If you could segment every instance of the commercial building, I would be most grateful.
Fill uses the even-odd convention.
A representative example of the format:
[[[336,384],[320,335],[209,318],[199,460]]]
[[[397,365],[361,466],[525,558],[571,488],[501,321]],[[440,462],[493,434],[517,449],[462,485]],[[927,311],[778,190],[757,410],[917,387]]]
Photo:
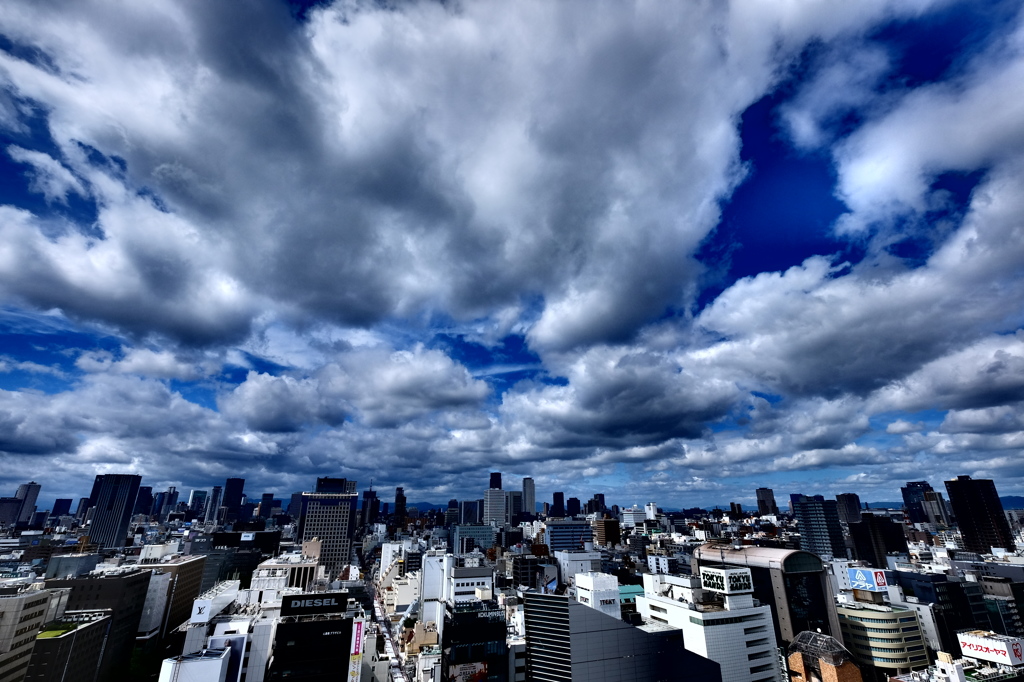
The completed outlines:
[[[27,525],[31,521],[32,515],[36,510],[36,503],[42,486],[32,480],[31,482],[20,485],[16,493],[15,497],[21,501],[17,523]]]
[[[891,517],[865,513],[860,516],[860,521],[848,525],[849,533],[853,543],[855,559],[866,562],[869,566],[885,568],[887,564],[887,556],[891,553],[905,553],[909,550],[903,530],[903,525],[893,522]]]
[[[507,628],[505,618],[505,610],[492,600],[483,600],[471,600],[445,604],[444,622],[441,634],[441,669],[444,680],[486,680],[498,682],[509,681],[509,652],[507,644]]]
[[[923,523],[927,522],[927,517],[923,508],[922,503],[925,498],[925,493],[933,491],[932,486],[926,481],[913,481],[906,484],[901,490],[908,520],[912,523]]]
[[[552,553],[559,550],[575,550],[582,549],[585,543],[593,542],[593,530],[590,524],[585,521],[561,520],[550,520],[545,523],[545,542]]]
[[[498,488],[491,488],[484,492],[483,523],[500,527],[510,523],[509,511],[506,499],[506,492]]]
[[[870,666],[888,675],[896,675],[929,666],[929,660],[921,624],[915,611],[904,607],[884,603],[879,592],[868,592],[879,597],[877,601],[856,601],[838,604],[837,613],[839,617],[842,637],[855,661],[863,667]]]
[[[90,542],[102,548],[123,548],[127,542],[127,532],[141,482],[141,476],[125,474],[96,475],[90,498],[92,509],[92,518],[88,528]]]
[[[702,565],[750,568],[755,597],[760,603],[770,605],[777,642],[787,647],[802,630],[830,634],[839,632],[839,625],[828,577],[821,559],[816,555],[805,551],[749,546],[734,546],[707,544],[694,549],[692,571],[699,574]]]
[[[605,518],[600,518],[593,521],[593,526],[596,544],[606,547],[613,547],[621,543],[621,536],[620,523],[617,519]]]
[[[945,482],[950,504],[962,537],[965,549],[979,553],[990,553],[993,548],[1003,548],[1013,552],[1015,547],[1007,520],[994,483],[991,479],[973,479],[965,475]]]
[[[783,671],[778,657],[770,607],[754,602],[751,572],[747,568],[701,566],[699,575],[686,576],[644,575],[644,594],[636,599],[637,612],[647,621],[655,621],[681,630],[687,650],[719,663],[723,680],[731,682],[783,682]]]
[[[681,630],[657,623],[635,627],[564,596],[527,592],[523,594],[526,647],[526,679],[536,682],[668,682],[680,680],[722,681],[719,664],[685,650]]]
[[[837,509],[840,521],[848,524],[860,522],[861,517],[861,503],[858,495],[854,493],[844,493],[836,495]]]

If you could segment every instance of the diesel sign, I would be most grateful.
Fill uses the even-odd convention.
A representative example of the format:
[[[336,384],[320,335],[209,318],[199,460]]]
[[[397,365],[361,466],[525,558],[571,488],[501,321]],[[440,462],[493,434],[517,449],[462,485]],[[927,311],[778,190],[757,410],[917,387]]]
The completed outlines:
[[[347,601],[341,594],[330,595],[320,594],[306,594],[300,595],[287,596],[282,599],[281,616],[332,613],[344,612]]]

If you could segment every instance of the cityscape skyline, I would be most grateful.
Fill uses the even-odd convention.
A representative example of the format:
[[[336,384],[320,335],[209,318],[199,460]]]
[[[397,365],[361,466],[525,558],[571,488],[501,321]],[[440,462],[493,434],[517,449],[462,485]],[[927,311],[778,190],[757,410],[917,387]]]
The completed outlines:
[[[6,491],[34,478],[48,500],[74,497],[97,474],[142,475],[155,490],[208,488],[238,475],[256,490],[290,494],[320,475],[345,477],[426,502],[465,498],[489,470],[534,479],[536,491],[682,508],[739,502],[753,507],[757,488],[883,501],[926,471],[934,482],[962,475],[999,481],[1002,495],[1024,495],[1024,193],[1024,3],[941,0],[670,5],[658,3],[398,3],[260,2],[241,12],[222,4],[136,3],[115,12],[101,0],[71,3],[57,13],[36,2],[15,0],[0,12],[0,483]]]

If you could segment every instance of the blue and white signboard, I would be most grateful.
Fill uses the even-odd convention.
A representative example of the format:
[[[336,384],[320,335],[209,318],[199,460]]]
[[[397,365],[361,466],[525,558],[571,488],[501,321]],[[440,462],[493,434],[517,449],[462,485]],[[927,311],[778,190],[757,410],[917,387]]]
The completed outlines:
[[[886,592],[891,582],[891,572],[883,570],[868,568],[852,568],[847,569],[850,582],[853,589],[877,592]]]

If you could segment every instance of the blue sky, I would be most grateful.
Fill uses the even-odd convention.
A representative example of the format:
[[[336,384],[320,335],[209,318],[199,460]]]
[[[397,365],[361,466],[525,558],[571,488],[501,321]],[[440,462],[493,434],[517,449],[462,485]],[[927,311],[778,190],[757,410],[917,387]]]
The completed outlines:
[[[84,495],[95,473],[135,472],[153,487],[205,488],[242,474],[250,494],[305,490],[317,475],[342,475],[427,502],[479,497],[491,470],[535,478],[539,499],[605,492],[610,502],[678,507],[753,500],[755,488],[892,501],[905,480],[994,477],[1002,494],[1020,494],[1024,435],[1024,49],[1022,2],[866,1],[854,4],[810,0],[788,3],[514,3],[252,3],[248,5],[74,2],[54,11],[29,1],[5,4],[0,24],[0,492],[31,478],[43,483],[42,501]]]

